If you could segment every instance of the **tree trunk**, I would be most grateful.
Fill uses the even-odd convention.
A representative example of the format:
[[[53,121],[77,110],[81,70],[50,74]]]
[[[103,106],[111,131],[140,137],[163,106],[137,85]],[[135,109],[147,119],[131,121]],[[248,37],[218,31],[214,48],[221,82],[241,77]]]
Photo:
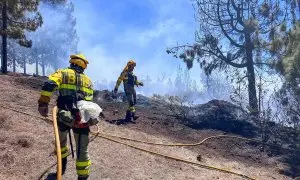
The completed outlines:
[[[7,73],[7,31],[6,33],[7,29],[7,5],[6,1],[3,1],[2,4],[3,4],[2,7],[2,32],[3,30],[2,39],[2,73]]]
[[[262,112],[263,101],[262,100],[262,78],[263,77],[259,76],[259,84],[258,88],[259,90],[258,99],[259,97],[258,101],[259,105],[258,103],[258,111],[261,112]]]
[[[44,77],[45,75],[45,63],[43,61],[42,66],[42,71]]]
[[[254,115],[256,118],[258,114],[258,102],[256,92],[256,87],[255,74],[253,60],[253,45],[251,41],[250,34],[246,33],[245,37],[246,43],[246,48],[247,66],[248,85],[249,102],[251,115]]]
[[[24,75],[26,75],[26,59],[24,55],[23,57],[24,61],[23,59],[24,72]]]
[[[38,71],[38,61],[39,63],[38,58],[36,58],[36,75],[37,77],[39,72]]]
[[[16,72],[16,61],[14,57],[13,58],[13,72]]]
[[[24,60],[24,72],[23,72],[25,76],[26,74],[26,62]]]

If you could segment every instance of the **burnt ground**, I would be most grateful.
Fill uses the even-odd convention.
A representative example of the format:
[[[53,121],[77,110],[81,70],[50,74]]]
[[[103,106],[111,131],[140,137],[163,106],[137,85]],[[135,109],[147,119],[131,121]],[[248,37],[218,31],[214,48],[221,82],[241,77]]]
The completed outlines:
[[[0,179],[14,179],[18,180],[27,179],[37,179],[45,170],[57,161],[53,153],[54,147],[54,137],[52,125],[38,118],[19,113],[3,108],[3,105],[38,116],[37,101],[41,85],[45,78],[38,78],[30,76],[22,76],[18,74],[11,74],[7,75],[0,75],[0,134]],[[244,179],[240,177],[212,170],[208,170],[197,166],[161,157],[101,138],[97,138],[90,143],[89,149],[92,163],[90,180],[107,179],[129,179],[155,179],[159,180],[164,179],[177,180],[188,179]],[[281,175],[280,171],[287,166],[279,161],[280,157],[271,157],[264,153],[259,148],[239,139],[229,138],[211,139],[199,146],[187,147],[171,147],[147,145],[135,142],[123,141],[146,149],[177,157],[195,162],[199,162],[196,158],[201,156],[200,163],[244,174],[257,179],[293,179],[287,176]],[[100,106],[104,109],[105,116],[99,124],[101,133],[120,136],[152,142],[165,143],[196,143],[210,136],[223,134],[225,132],[209,129],[196,130],[182,125],[179,120],[169,114],[166,109],[153,107],[149,108],[137,106],[137,111],[140,116],[136,123],[116,124],[117,121],[123,119],[127,107],[126,103],[101,102]],[[75,160],[69,157],[68,168],[62,179],[76,179],[75,166]],[[56,171],[54,167],[42,178],[46,180],[49,173]],[[53,96],[52,105],[56,101]]]

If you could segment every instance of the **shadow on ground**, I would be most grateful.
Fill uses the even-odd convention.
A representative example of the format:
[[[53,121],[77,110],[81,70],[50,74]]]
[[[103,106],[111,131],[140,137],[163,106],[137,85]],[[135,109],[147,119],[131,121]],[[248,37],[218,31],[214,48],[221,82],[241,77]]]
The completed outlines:
[[[111,124],[120,125],[132,124],[136,124],[136,122],[134,121],[130,121],[123,119],[119,119],[117,120],[104,120],[107,122]]]
[[[56,180],[57,178],[56,177],[56,173],[49,173],[45,179],[43,180]]]

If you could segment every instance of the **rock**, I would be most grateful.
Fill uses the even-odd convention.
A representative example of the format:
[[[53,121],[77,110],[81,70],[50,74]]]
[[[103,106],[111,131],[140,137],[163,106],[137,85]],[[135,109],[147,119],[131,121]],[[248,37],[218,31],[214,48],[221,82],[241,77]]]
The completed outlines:
[[[255,136],[257,128],[254,124],[251,123],[250,117],[248,113],[240,107],[233,104],[229,102],[221,100],[212,100],[208,102],[208,103],[196,106],[188,113],[187,117],[188,121],[186,121],[188,126],[196,129],[207,128],[216,129],[224,131],[251,137]]]
[[[100,91],[99,90],[95,90],[94,93],[94,98],[96,102],[104,102],[102,101],[109,102],[127,102],[127,100],[126,96],[124,92],[120,92],[115,95],[114,94],[114,93],[108,90],[104,90]],[[137,106],[149,107],[153,105],[153,104],[157,105],[151,99],[145,96],[138,94],[137,97]]]
[[[146,107],[150,107],[151,106],[151,102],[149,98],[139,94],[137,96],[137,104],[135,105]]]
[[[126,101],[126,98],[124,93],[122,92],[120,92],[115,95],[114,94],[114,93],[108,90],[104,90],[100,91],[99,90],[95,90],[94,93],[94,101],[99,102],[103,102],[103,101],[107,102],[111,102],[115,101],[118,102],[122,102]]]

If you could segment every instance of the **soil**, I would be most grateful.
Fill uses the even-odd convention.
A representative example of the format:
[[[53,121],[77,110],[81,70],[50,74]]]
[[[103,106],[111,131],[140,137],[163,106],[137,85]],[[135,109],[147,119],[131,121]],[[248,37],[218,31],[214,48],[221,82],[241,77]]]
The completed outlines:
[[[56,157],[54,153],[54,139],[53,126],[42,119],[13,111],[2,107],[6,106],[27,113],[38,116],[37,103],[41,86],[46,79],[45,77],[33,77],[10,73],[6,75],[0,75],[0,154],[0,180],[29,180],[37,179],[47,168],[56,163]],[[99,137],[94,139],[91,135],[92,141],[89,146],[90,155],[92,162],[90,180],[97,180],[103,179],[110,180],[142,180],[146,179],[163,180],[204,180],[217,179],[222,180],[243,179],[242,177],[209,169],[162,157]],[[279,173],[286,165],[280,163],[279,157],[271,157],[260,151],[259,147],[239,139],[231,138],[219,138],[210,140],[198,146],[188,147],[171,147],[150,145],[122,140],[123,142],[153,151],[195,162],[199,162],[208,165],[240,173],[260,180],[281,179],[292,179]],[[182,125],[179,120],[169,114],[166,110],[153,107],[149,108],[137,106],[137,112],[141,117],[134,123],[117,123],[124,118],[127,107],[126,103],[103,102],[99,105],[103,108],[105,117],[99,124],[101,133],[126,137],[145,141],[161,143],[196,143],[210,136],[224,134],[224,132],[210,129],[196,130]],[[75,167],[75,160],[69,155],[67,171],[62,179],[73,180],[77,178]],[[49,179],[56,170],[55,166],[41,179]],[[55,94],[52,98],[50,108],[55,104]],[[92,126],[92,130],[97,129]]]

